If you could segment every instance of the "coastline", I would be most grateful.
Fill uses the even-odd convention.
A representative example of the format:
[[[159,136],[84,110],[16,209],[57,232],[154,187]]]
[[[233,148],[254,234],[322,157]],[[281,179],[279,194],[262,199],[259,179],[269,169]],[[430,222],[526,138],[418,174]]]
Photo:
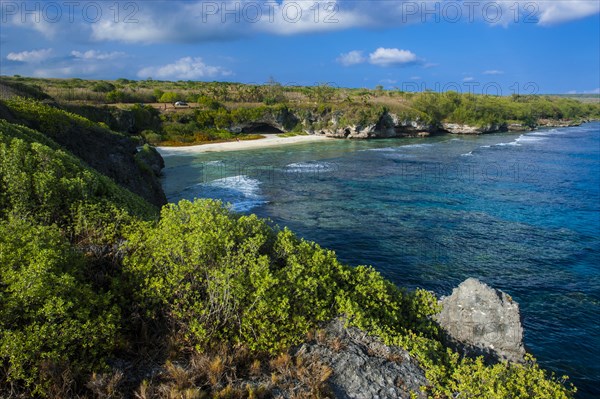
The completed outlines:
[[[191,155],[209,152],[220,152],[237,151],[270,147],[321,141],[330,140],[335,140],[329,137],[312,135],[306,136],[280,137],[274,135],[273,137],[266,137],[262,139],[255,140],[237,141],[205,144],[177,147],[156,147],[161,156]]]

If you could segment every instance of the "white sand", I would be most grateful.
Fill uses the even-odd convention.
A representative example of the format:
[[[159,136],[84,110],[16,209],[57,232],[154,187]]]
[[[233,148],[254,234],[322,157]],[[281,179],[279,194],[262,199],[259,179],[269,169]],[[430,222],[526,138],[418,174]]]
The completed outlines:
[[[332,138],[312,135],[304,136],[282,137],[274,136],[268,136],[262,139],[252,140],[246,140],[229,142],[205,144],[189,146],[173,147],[157,147],[157,149],[162,156],[185,155],[192,155],[200,153],[209,152],[237,151],[293,144],[330,140]]]

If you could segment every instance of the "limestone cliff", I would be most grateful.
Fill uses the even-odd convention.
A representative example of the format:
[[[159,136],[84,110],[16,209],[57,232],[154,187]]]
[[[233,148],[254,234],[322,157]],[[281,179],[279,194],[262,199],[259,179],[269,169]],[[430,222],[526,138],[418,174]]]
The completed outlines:
[[[426,115],[418,116],[373,109],[366,115],[364,109],[320,110],[283,107],[278,110],[271,110],[254,119],[235,122],[227,129],[235,133],[268,132],[277,133],[293,131],[302,131],[308,134],[321,135],[329,137],[347,139],[360,139],[414,137],[425,137],[437,134],[462,134],[475,135],[508,131],[521,132],[534,130],[536,126],[544,127],[559,126],[575,126],[581,121],[540,119],[537,124],[514,122],[509,122],[479,124],[459,123],[450,121],[438,122],[431,121]]]

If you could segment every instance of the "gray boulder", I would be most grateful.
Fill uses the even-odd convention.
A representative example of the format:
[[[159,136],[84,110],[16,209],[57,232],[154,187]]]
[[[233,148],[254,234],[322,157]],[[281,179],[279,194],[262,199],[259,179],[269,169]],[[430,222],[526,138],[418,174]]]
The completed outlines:
[[[328,383],[335,398],[343,399],[412,398],[411,393],[418,398],[426,397],[420,390],[421,386],[428,385],[424,372],[403,348],[386,346],[377,339],[354,327],[345,328],[343,320],[337,319],[326,325],[316,339],[302,345],[297,349],[296,354],[316,358],[331,367],[333,371]]]
[[[523,362],[525,351],[523,343],[523,331],[519,309],[519,305],[508,295],[501,291],[494,289],[474,278],[469,278],[452,291],[452,295],[442,298],[443,311],[436,318],[446,334],[450,345],[467,356],[478,356],[483,355],[487,362],[494,362],[506,360],[512,362]]]

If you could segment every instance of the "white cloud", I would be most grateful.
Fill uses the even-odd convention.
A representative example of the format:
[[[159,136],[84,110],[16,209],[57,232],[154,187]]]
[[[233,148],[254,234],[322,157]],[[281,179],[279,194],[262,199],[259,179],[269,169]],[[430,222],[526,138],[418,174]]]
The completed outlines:
[[[559,24],[595,15],[600,12],[600,2],[595,0],[499,0],[492,2],[469,2],[449,1],[454,6],[447,8],[444,2],[399,0],[395,1],[299,0],[259,1],[243,0],[224,0],[217,2],[190,0],[186,1],[147,1],[130,15],[123,11],[116,20],[114,6],[111,2],[95,2],[102,9],[98,20],[93,23],[86,22],[80,6],[75,6],[74,21],[70,19],[65,11],[58,22],[52,21],[53,16],[39,10],[23,16],[19,13],[5,16],[8,24],[34,30],[43,35],[45,39],[72,38],[100,41],[116,41],[130,43],[193,43],[241,38],[263,33],[279,35],[290,35],[360,28],[399,28],[409,24],[457,23],[470,24],[483,22],[492,25],[507,25],[525,23],[536,23],[543,25]],[[459,15],[458,20],[453,19],[455,14]]]
[[[11,61],[14,61],[28,63],[38,63],[43,61],[49,58],[53,51],[50,47],[49,49],[44,49],[28,51],[18,52],[19,53],[12,52],[8,54],[6,58]]]
[[[418,80],[419,80],[423,79],[419,76],[411,76],[409,79],[413,81]]]
[[[393,48],[382,48],[380,47],[374,52],[369,55],[369,63],[380,66],[401,65],[413,63],[418,60],[416,55],[410,51],[401,49]]]
[[[336,61],[345,66],[349,66],[358,64],[366,62],[367,59],[364,57],[361,51],[354,50],[347,53],[340,54]]]
[[[483,74],[488,75],[499,75],[504,74],[504,72],[500,70],[487,70],[483,72]]]
[[[600,13],[600,2],[596,0],[556,0],[552,1],[546,1],[539,3],[539,25],[551,25],[568,22],[574,20],[580,19]]]
[[[397,82],[397,80],[391,79],[383,79],[379,81],[381,82],[380,83],[388,84],[389,85],[396,84]]]
[[[111,60],[125,56],[125,53],[121,52],[103,52],[95,50],[89,50],[84,52],[76,51],[72,51],[71,54],[74,58],[84,60]]]
[[[466,76],[468,77],[464,77],[463,80],[464,82],[468,82],[476,80],[475,79],[475,78],[471,76]]]
[[[142,69],[138,72],[138,76],[142,78],[152,77],[156,79],[169,79],[192,80],[211,77],[231,75],[231,72],[219,66],[211,66],[204,63],[201,57],[185,57],[178,60],[173,63],[158,67],[147,67]]]

